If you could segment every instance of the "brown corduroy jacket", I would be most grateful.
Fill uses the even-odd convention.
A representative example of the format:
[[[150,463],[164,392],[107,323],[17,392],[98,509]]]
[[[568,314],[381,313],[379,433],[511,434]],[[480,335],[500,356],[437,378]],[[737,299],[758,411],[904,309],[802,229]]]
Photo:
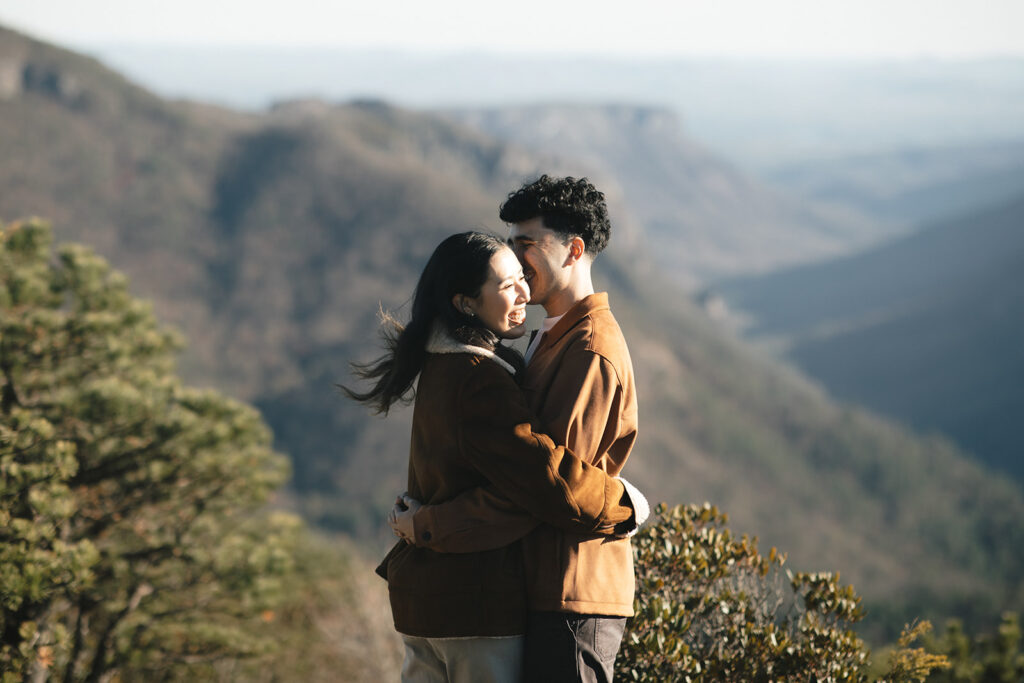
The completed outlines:
[[[540,420],[543,431],[559,444],[564,444],[584,460],[616,476],[622,469],[636,440],[638,424],[637,398],[631,360],[622,332],[611,313],[606,293],[595,293],[573,306],[542,339],[525,371],[523,390],[528,404]],[[597,615],[632,616],[635,581],[629,538],[600,537],[539,524],[522,541],[531,610]],[[508,542],[523,530],[523,521],[499,492],[490,486],[466,492],[446,504],[424,507],[415,516],[417,544],[440,551],[458,553],[496,547],[500,541]]]
[[[460,345],[443,335],[434,335],[418,381],[409,458],[408,490],[412,497],[433,506],[455,498],[459,493],[489,484],[508,498],[508,509],[523,508],[547,522],[584,532],[612,533],[615,526],[629,521],[633,513],[622,484],[599,468],[583,462],[540,432],[522,393],[505,363],[481,349]],[[449,554],[401,542],[395,545],[376,570],[388,580],[395,629],[404,634],[427,637],[494,636],[524,633],[527,602],[521,542],[512,542],[493,549]],[[519,536],[537,523],[519,511]]]

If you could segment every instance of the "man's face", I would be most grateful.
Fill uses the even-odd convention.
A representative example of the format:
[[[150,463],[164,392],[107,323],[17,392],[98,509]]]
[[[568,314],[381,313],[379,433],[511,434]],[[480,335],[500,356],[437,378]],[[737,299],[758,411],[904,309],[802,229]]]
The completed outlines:
[[[570,260],[568,241],[563,241],[558,234],[544,226],[542,219],[538,217],[521,223],[512,224],[508,241],[521,264],[531,292],[530,304],[546,306],[550,298],[565,289],[569,283],[569,273],[566,267]]]

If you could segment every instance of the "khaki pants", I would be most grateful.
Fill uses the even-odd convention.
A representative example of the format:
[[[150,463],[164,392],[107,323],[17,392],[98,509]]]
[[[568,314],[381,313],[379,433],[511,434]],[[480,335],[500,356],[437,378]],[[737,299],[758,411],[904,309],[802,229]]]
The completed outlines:
[[[453,638],[424,638],[403,635],[405,654],[402,671],[402,683],[519,683],[521,679],[524,636]]]

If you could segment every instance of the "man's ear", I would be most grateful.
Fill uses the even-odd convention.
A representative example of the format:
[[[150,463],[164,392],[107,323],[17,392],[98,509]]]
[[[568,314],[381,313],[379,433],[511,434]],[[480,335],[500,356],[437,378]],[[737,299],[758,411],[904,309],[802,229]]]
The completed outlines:
[[[573,261],[578,261],[583,258],[586,248],[584,240],[580,236],[575,236],[568,242],[569,253]]]
[[[452,304],[458,312],[468,315],[473,315],[473,311],[470,304],[470,299],[463,294],[456,293],[458,294],[453,295]]]

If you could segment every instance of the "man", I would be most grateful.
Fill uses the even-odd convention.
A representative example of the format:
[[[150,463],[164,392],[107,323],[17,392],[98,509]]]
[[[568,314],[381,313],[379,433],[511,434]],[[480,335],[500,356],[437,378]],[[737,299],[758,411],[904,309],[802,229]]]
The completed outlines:
[[[585,179],[543,177],[512,193],[500,209],[500,218],[511,226],[509,241],[522,265],[531,293],[530,303],[544,306],[547,317],[527,349],[523,392],[548,435],[584,460],[617,476],[626,462],[637,436],[637,405],[632,365],[623,335],[610,310],[606,293],[595,293],[591,275],[592,259],[606,247],[611,229],[603,194]],[[525,681],[610,681],[627,616],[631,616],[635,581],[629,539],[577,535],[540,524],[522,539],[530,605],[524,667]],[[417,543],[444,552],[478,550],[487,538],[507,543],[515,525],[514,516],[504,526],[498,511],[509,507],[494,490],[478,488],[444,504],[418,508],[413,500],[409,514]]]

